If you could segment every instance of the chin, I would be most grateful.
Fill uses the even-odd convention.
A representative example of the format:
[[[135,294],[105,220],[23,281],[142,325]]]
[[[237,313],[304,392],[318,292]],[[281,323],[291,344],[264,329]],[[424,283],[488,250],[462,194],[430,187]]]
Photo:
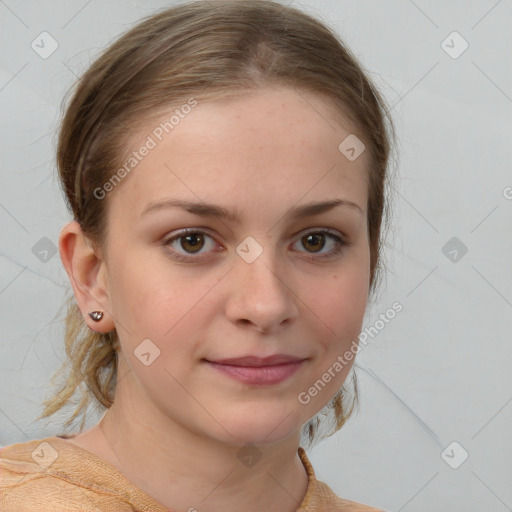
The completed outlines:
[[[226,444],[234,446],[243,446],[247,444],[262,445],[260,446],[276,444],[283,441],[299,431],[302,425],[301,421],[295,411],[291,413],[281,406],[273,414],[270,410],[260,411],[254,406],[250,411],[244,411],[240,412],[228,421],[227,415],[224,415],[225,420],[221,424],[226,430],[219,427],[218,433],[220,437],[216,437]]]

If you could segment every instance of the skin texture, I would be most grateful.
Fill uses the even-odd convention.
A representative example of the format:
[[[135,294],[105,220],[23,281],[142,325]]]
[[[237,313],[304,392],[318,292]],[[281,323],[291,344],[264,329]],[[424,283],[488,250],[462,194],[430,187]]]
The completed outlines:
[[[169,509],[296,511],[307,489],[307,476],[297,454],[301,427],[327,404],[342,385],[352,365],[344,366],[307,405],[297,401],[350,346],[360,332],[369,292],[370,258],[367,228],[367,153],[350,162],[337,147],[352,131],[326,99],[284,87],[268,87],[233,98],[199,103],[107,196],[109,234],[102,251],[92,249],[74,220],[62,229],[59,243],[60,253],[85,321],[91,329],[104,332],[117,328],[121,347],[115,402],[98,425],[71,440],[118,466],[129,479]],[[281,353],[307,358],[297,373],[283,382],[269,386],[246,385],[217,372],[205,361],[249,355],[266,356]],[[148,203],[169,198],[215,203],[240,215],[240,221],[199,216],[176,207],[156,210],[141,217]],[[295,220],[286,215],[290,209],[309,203],[335,199],[351,200],[357,207],[338,206],[328,212]],[[249,236],[264,250],[251,264],[244,260],[235,250]],[[151,364],[145,366],[133,352],[147,338],[161,351]],[[262,458],[251,468],[242,464],[236,454],[247,442],[256,445]],[[139,148],[162,119],[145,123],[131,140],[132,150]],[[315,241],[304,236],[328,228],[349,243],[335,255],[336,242],[328,235]],[[205,234],[189,244],[182,238],[163,244],[185,227]],[[92,322],[87,313],[98,309],[106,313],[101,323]],[[189,258],[181,262],[172,258],[173,250]]]

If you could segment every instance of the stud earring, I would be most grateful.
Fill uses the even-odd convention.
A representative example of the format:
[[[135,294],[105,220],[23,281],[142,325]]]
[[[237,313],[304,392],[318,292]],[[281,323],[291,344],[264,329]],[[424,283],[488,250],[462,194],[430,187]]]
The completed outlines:
[[[96,322],[100,322],[104,315],[105,314],[101,311],[94,311],[87,314]]]

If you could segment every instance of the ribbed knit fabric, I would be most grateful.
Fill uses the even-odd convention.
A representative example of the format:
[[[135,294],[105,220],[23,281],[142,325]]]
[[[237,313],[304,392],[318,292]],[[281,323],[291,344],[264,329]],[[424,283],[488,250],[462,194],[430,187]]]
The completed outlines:
[[[118,468],[85,449],[56,436],[9,445],[0,449],[0,512],[7,512],[149,512],[174,512],[164,507],[136,486],[123,475]],[[313,468],[302,447],[298,447],[298,453],[308,475],[308,489],[296,512],[384,512],[378,509],[340,498],[323,482],[317,481]]]

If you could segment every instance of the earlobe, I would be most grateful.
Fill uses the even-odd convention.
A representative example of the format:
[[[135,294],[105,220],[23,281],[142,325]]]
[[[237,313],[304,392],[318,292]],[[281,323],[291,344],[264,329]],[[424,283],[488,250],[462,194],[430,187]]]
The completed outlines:
[[[72,221],[62,228],[59,238],[59,251],[62,262],[67,273],[79,308],[88,327],[97,332],[111,332],[115,327],[112,315],[108,313],[111,309],[108,290],[104,276],[106,270],[105,263],[97,253],[89,240],[84,234],[79,223]],[[95,311],[99,314],[89,315]]]

